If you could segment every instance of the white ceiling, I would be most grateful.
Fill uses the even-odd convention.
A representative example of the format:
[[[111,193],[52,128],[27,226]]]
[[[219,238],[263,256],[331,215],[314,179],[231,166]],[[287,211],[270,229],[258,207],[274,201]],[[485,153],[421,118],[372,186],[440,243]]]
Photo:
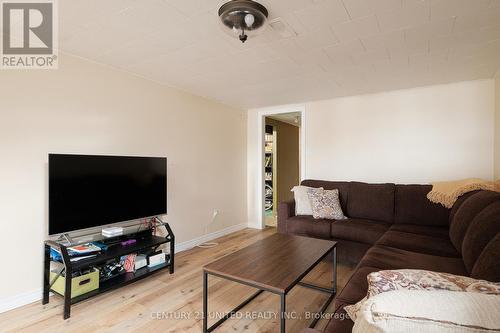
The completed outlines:
[[[494,77],[500,66],[500,0],[260,0],[270,11],[270,20],[280,18],[296,33],[293,37],[283,38],[269,27],[258,36],[252,37],[244,44],[223,32],[218,22],[217,9],[224,1],[215,0],[59,0],[60,46],[63,51],[132,72],[149,79],[231,105],[246,108],[292,103],[450,82]]]
[[[276,114],[266,117],[276,120],[288,123],[289,124],[299,127],[301,126],[301,113],[299,112],[293,112],[291,113],[284,113]]]

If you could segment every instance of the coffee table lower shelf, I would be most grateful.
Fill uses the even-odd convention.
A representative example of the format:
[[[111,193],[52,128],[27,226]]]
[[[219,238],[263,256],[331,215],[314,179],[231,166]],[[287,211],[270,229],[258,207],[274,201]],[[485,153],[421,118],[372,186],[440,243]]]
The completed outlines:
[[[320,260],[303,274],[301,278],[292,285],[291,285],[289,289],[283,292],[279,292],[273,289],[265,288],[259,285],[233,277],[231,277],[203,270],[203,333],[208,333],[212,332],[262,293],[262,292],[266,291],[280,296],[280,333],[285,333],[286,317],[286,297],[289,291],[298,285],[329,294],[328,298],[321,307],[319,312],[310,323],[309,328],[314,328],[336,295],[337,287],[337,274],[336,251],[336,246],[328,253],[332,252],[333,262],[333,275],[332,288],[327,288],[307,283],[301,281],[307,274],[319,264]],[[212,275],[224,279],[239,283],[258,289],[258,291],[252,295],[243,302],[230,311],[215,323],[208,328],[208,275]]]

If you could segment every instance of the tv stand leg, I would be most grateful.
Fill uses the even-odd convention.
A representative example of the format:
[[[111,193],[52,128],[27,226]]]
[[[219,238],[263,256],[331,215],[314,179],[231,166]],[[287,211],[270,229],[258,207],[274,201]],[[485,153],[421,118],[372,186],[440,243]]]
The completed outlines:
[[[65,320],[69,318],[70,318],[71,298],[71,283],[72,279],[70,273],[68,277],[67,271],[65,279],[65,284],[64,303],[64,318]]]
[[[61,246],[60,250],[61,252],[62,259],[65,269],[65,280],[64,303],[64,316],[63,314],[64,319],[68,319],[70,316],[70,311],[72,295],[71,289],[72,285],[72,274],[73,272],[70,258],[68,254],[67,248],[65,246]]]
[[[173,232],[168,223],[165,223],[158,217],[155,218],[160,222],[160,224],[164,226],[167,232],[170,239],[170,262],[169,273],[172,274],[174,273],[175,259],[175,236]]]
[[[175,238],[172,233],[172,236],[171,234],[172,239],[170,243],[170,262],[169,273],[172,274],[174,273],[174,267],[175,249]]]
[[[44,247],[44,274],[43,289],[43,293],[42,304],[46,304],[49,303],[50,280],[50,246],[49,246],[45,244]]]

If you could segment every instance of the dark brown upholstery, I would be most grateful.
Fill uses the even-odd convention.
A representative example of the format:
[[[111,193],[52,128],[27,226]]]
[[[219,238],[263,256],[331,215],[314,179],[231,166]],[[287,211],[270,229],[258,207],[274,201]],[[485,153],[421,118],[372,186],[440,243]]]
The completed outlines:
[[[347,207],[347,216],[351,218],[366,219],[382,221],[392,223],[394,219],[394,200],[395,184],[371,184],[352,182],[349,187],[349,191]]]
[[[351,267],[355,267],[359,262],[368,250],[372,245],[348,240],[332,238],[331,240],[337,241],[337,258],[338,262]]]
[[[433,236],[402,232],[401,231],[389,230],[378,240],[377,245],[381,245],[414,252],[449,257],[460,257],[460,255],[449,240],[441,237],[433,237]]]
[[[495,282],[500,282],[500,234],[498,233],[488,244],[484,249],[479,257],[476,261],[471,273],[471,277],[478,279],[482,279]]]
[[[477,259],[487,245],[500,231],[500,200],[489,205],[485,208],[473,219],[463,240],[462,249],[464,263],[469,272],[471,272]],[[500,260],[497,264],[500,265]]]
[[[367,244],[373,244],[390,228],[390,224],[384,222],[362,219],[348,219],[344,220],[338,220],[331,224],[331,238],[350,240]]]
[[[310,216],[294,216],[290,218],[289,217],[286,229],[288,233],[305,236],[316,238],[328,239],[330,238],[331,222],[330,220],[317,220]]]
[[[365,297],[368,289],[367,275],[373,272],[377,272],[381,269],[377,267],[365,266],[360,266],[353,274],[346,285],[339,294],[336,298],[336,301],[342,303],[353,304],[359,301]]]
[[[480,191],[468,197],[459,207],[450,222],[450,238],[456,249],[460,252],[462,251],[462,242],[469,226],[477,214],[483,209],[491,203],[499,199],[500,199],[500,193],[488,191]]]
[[[453,206],[450,211],[450,222],[454,217],[454,216],[463,203],[464,202],[471,196],[479,192],[480,191],[474,191],[466,193],[459,197]]]
[[[432,189],[432,185],[396,185],[395,190],[395,214],[394,223],[399,224],[427,225],[436,226],[448,226],[449,215],[450,211],[441,205],[436,204],[429,201],[426,196]]]
[[[350,182],[331,181],[311,180],[305,180],[301,182],[301,185],[318,188],[322,187],[327,190],[338,189],[340,198],[341,206],[344,213],[347,211],[347,205]]]
[[[446,272],[458,275],[468,275],[462,260],[461,258],[446,257],[420,253],[419,253],[385,246],[375,245],[368,251],[360,262],[359,267],[368,266],[373,267],[377,267],[381,270],[406,269],[420,269],[441,272]]]
[[[500,283],[500,193],[488,191],[475,191],[461,196],[450,210],[434,204],[427,200],[426,196],[431,187],[426,185],[369,184],[353,182],[332,182],[313,180],[306,180],[303,185],[328,189],[339,189],[342,207],[349,220],[316,220],[311,216],[294,216],[294,206],[293,202],[279,204],[278,225],[279,232],[336,240],[337,244],[337,258],[340,263],[356,266],[348,282],[335,299],[334,314],[324,331],[330,333],[351,332],[354,323],[346,317],[344,306],[358,302],[367,294],[367,275],[375,271],[391,269],[421,269],[448,273],[493,281]]]
[[[423,235],[440,238],[444,239],[449,240],[449,227],[437,227],[420,225],[404,224],[393,224],[390,228],[391,231],[399,231],[412,234]]]
[[[293,200],[291,201],[283,202],[279,203],[278,208],[278,220],[281,221],[285,221],[294,216],[295,216],[295,201]],[[286,226],[288,225],[285,223],[279,223],[277,227],[279,233],[287,233]]]

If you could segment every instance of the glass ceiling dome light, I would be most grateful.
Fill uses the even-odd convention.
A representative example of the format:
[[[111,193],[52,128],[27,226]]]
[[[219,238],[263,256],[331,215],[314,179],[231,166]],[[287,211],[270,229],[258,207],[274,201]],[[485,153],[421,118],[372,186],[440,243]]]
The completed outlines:
[[[238,35],[241,42],[243,43],[247,40],[249,32],[255,31],[264,25],[268,16],[268,11],[263,5],[251,0],[233,0],[226,3],[219,8],[218,14],[223,25]]]

